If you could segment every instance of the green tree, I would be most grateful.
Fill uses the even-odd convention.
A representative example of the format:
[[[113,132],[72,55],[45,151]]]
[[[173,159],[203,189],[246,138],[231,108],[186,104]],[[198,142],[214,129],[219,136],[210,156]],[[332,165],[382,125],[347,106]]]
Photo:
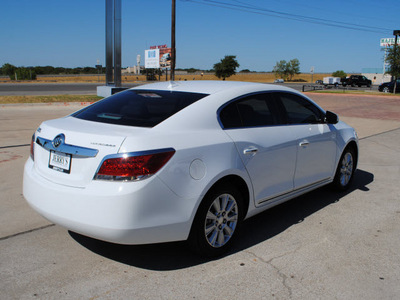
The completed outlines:
[[[347,77],[347,73],[342,70],[338,70],[332,73],[333,78],[334,77],[338,77],[343,78]]]
[[[275,67],[273,69],[273,73],[275,73],[275,77],[279,77],[284,79],[287,80],[287,79],[292,80],[294,75],[299,74],[300,74],[300,64],[299,60],[295,58],[296,59],[293,59],[288,62],[285,61],[287,60],[282,60],[276,63]]]
[[[400,47],[398,44],[395,48],[394,46],[388,48],[388,54],[387,52],[386,62],[389,66],[388,70],[385,72],[399,79],[400,75]]]
[[[292,80],[293,76],[297,74],[300,74],[300,63],[298,59],[296,58],[291,60],[290,60],[287,65],[287,71],[289,79],[290,80]]]
[[[218,63],[214,64],[214,68],[215,74],[218,78],[223,78],[224,81],[226,78],[236,74],[236,69],[240,66],[236,59],[236,56],[228,55],[227,55]]]
[[[4,75],[8,75],[12,81],[13,79],[14,76],[15,78],[15,72],[17,68],[16,66],[15,68],[15,66],[8,63],[7,63],[2,66],[2,71]]]
[[[287,62],[284,60],[280,60],[282,61],[277,62],[273,69],[273,73],[274,73],[276,78],[280,78],[287,79],[286,77]]]
[[[17,68],[15,73],[17,77],[13,79],[24,80],[36,80],[36,74],[32,68],[18,67],[20,68]]]

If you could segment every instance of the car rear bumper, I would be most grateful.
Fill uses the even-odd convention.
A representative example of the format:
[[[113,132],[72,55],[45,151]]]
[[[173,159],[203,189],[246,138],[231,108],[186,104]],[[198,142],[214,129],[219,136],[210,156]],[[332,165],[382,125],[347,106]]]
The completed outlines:
[[[92,181],[86,188],[75,188],[54,183],[40,176],[35,170],[33,161],[29,158],[25,165],[24,171],[23,190],[24,197],[31,206],[45,218],[72,231],[101,240],[123,244],[143,244],[183,240],[187,239],[195,212],[197,199],[181,198],[172,191],[156,176],[138,182],[118,182]]]

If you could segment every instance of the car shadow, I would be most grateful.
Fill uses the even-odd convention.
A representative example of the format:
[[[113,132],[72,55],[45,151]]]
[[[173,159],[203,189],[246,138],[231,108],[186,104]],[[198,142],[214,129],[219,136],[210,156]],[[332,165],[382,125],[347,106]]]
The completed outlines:
[[[374,175],[368,172],[361,170],[357,170],[351,188],[344,192],[333,191],[329,186],[321,188],[291,200],[287,202],[272,208],[249,219],[244,222],[237,242],[234,246],[225,256],[228,256],[249,248],[267,240],[277,235],[295,224],[302,222],[304,219],[327,206],[337,202],[343,197],[356,190],[369,191],[367,185],[374,181]],[[145,245],[123,245],[106,242],[91,238],[69,231],[70,236],[81,245],[91,251],[99,255],[124,264],[150,270],[164,271],[182,269],[205,263],[212,259],[202,258],[191,252],[187,247],[186,242],[175,242]]]

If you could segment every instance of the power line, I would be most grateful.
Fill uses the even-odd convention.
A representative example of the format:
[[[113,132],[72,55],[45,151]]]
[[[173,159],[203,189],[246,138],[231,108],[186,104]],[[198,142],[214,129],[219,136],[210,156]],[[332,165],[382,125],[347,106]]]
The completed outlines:
[[[256,14],[269,16],[286,19],[315,24],[346,29],[354,30],[359,31],[379,33],[387,33],[391,32],[391,29],[379,27],[362,25],[352,23],[336,21],[327,19],[306,16],[297,14],[293,14],[259,7],[253,5],[249,5],[240,1],[234,1],[239,4],[228,3],[220,1],[212,0],[185,0],[186,2],[190,2],[205,5],[240,11]]]

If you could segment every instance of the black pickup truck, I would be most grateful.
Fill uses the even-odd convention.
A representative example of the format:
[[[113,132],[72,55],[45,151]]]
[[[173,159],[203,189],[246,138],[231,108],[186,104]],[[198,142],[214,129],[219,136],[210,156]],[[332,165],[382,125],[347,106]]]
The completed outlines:
[[[341,84],[345,87],[347,85],[349,85],[353,87],[357,86],[360,87],[364,85],[368,87],[370,87],[372,83],[373,82],[365,77],[366,76],[360,75],[352,75],[344,79],[343,77],[341,80]]]

